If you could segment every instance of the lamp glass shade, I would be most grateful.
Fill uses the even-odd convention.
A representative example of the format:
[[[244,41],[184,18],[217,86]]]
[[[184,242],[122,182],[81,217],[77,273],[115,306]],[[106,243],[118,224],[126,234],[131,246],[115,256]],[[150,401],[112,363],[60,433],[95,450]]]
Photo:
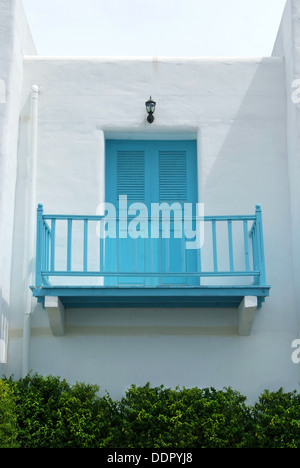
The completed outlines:
[[[155,110],[156,102],[151,99],[151,96],[150,99],[145,103],[147,112],[149,113],[147,114],[153,114]]]

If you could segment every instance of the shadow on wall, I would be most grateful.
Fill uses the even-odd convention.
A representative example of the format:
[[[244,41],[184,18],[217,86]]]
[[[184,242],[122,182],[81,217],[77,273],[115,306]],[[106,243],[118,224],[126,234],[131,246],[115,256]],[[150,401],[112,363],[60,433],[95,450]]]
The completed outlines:
[[[9,320],[9,314],[10,314],[8,302],[3,298],[2,293],[2,288],[0,291],[0,378],[5,375],[7,362],[8,342]]]
[[[238,214],[252,213],[258,203],[267,208],[275,203],[279,210],[287,208],[285,203],[288,198],[288,185],[286,137],[286,110],[285,76],[283,60],[278,58],[258,60],[251,82],[241,103],[234,85],[232,95],[222,96],[225,105],[229,110],[225,109],[223,118],[217,115],[209,122],[201,127],[201,144],[206,161],[201,161],[200,178],[201,176],[203,202],[206,206],[206,212],[217,214]],[[236,77],[238,87],[238,73],[243,78],[240,68],[242,64],[238,63]],[[245,77],[249,80],[249,71],[246,70]],[[248,67],[246,62],[243,67]]]
[[[285,304],[285,308],[294,307],[292,287],[293,280],[292,271],[290,227],[289,186],[286,138],[286,89],[284,63],[282,58],[265,58],[257,62],[256,69],[245,95],[236,112],[232,112],[231,120],[225,117],[221,120],[217,115],[215,120],[202,126],[200,137],[200,153],[204,154],[206,158],[200,158],[200,177],[202,189],[201,198],[205,205],[205,214],[254,214],[255,204],[260,204],[262,208],[267,278],[267,284],[272,284],[271,298],[276,296],[280,302],[288,300],[289,304]],[[224,103],[234,109],[236,96],[224,96]],[[284,286],[285,295],[281,294]]]
[[[13,242],[12,257],[11,280],[11,308],[14,312],[13,320],[14,326],[23,329],[24,309],[29,288],[29,272],[35,270],[35,258],[28,261],[29,249],[29,242],[35,241],[28,238],[28,225],[30,217],[29,214],[30,192],[31,148],[30,144],[31,138],[31,98],[29,94],[22,110],[20,118],[23,124],[19,126],[18,165],[15,199],[15,212]]]

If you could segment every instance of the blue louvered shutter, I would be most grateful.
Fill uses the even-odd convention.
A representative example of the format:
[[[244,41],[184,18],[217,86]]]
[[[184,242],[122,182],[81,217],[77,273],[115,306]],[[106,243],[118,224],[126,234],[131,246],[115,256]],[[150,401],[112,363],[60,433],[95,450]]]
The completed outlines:
[[[196,203],[197,199],[197,184],[196,143],[192,141],[139,141],[107,140],[106,170],[106,201],[117,204],[119,195],[127,195],[128,203],[137,201],[146,203],[149,209],[152,202],[185,203],[185,202]]]
[[[176,202],[183,203],[188,201],[187,196],[187,158],[186,151],[159,151],[159,202],[166,202],[171,203]]]
[[[116,196],[118,200],[120,195],[127,195],[128,203],[139,202],[145,202],[145,152],[133,150],[126,151],[118,150],[117,153],[117,187]]]

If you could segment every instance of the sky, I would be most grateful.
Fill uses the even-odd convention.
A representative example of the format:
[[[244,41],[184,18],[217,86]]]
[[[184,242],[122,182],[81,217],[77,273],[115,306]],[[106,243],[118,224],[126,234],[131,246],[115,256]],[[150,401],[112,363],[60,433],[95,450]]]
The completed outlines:
[[[22,0],[38,55],[63,56],[149,56],[190,57],[249,57],[270,56],[273,48],[286,0]]]

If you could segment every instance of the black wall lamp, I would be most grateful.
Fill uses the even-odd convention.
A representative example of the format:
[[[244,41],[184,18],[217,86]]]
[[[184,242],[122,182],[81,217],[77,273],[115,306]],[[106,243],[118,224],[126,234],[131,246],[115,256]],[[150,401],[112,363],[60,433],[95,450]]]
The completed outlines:
[[[154,111],[155,113],[156,102],[152,100],[151,96],[150,95],[150,99],[145,103],[147,112],[148,113],[147,120],[149,123],[153,123],[154,119],[153,113],[154,115]]]

